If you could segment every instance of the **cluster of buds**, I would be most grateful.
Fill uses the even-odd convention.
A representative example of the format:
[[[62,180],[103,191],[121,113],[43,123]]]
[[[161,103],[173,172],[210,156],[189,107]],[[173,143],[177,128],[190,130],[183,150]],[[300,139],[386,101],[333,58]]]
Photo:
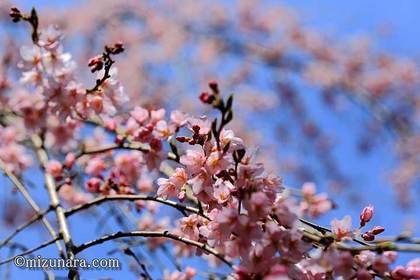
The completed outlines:
[[[103,56],[101,55],[99,55],[94,57],[89,60],[88,65],[89,66],[92,73],[102,70],[104,64],[103,60]]]
[[[32,39],[34,43],[37,43],[39,38],[38,29],[38,18],[36,10],[32,8],[30,15],[26,15],[21,12],[18,8],[14,7],[12,7],[9,13],[9,15],[12,19],[12,21],[16,23],[22,20],[28,22],[32,27]]]
[[[12,19],[13,22],[19,22],[22,18],[23,20],[23,15],[19,9],[15,7],[12,7],[9,13],[9,15]]]
[[[200,134],[200,129],[201,129],[199,125],[193,125],[192,127],[193,133],[192,137],[178,136],[177,135],[176,140],[182,143],[187,143],[191,145],[197,145],[195,144],[204,145],[205,141],[207,140],[208,136],[207,134]]]
[[[116,43],[111,47],[106,45],[105,48],[105,52],[108,54],[112,54],[114,55],[122,53],[124,50],[124,46],[123,42],[120,41]]]
[[[374,211],[374,207],[371,205],[369,205],[363,209],[360,215],[360,228],[364,227],[371,220],[373,216]],[[366,241],[373,241],[375,238],[375,236],[381,233],[385,230],[383,227],[379,226],[375,226],[374,228],[366,232],[361,234],[361,237]]]
[[[360,235],[366,241],[372,241],[374,240],[376,235],[381,234],[385,229],[383,227],[379,226],[375,226],[374,228]]]
[[[202,102],[206,104],[211,104],[216,107],[217,107],[217,101],[220,100],[219,93],[220,95],[220,92],[218,84],[216,81],[210,81],[208,84],[209,88],[211,89],[212,93],[206,92],[202,92],[199,97]]]
[[[116,55],[123,52],[124,50],[124,46],[122,42],[116,42],[112,47],[106,45],[104,48],[105,52],[103,54],[95,56],[89,60],[88,65],[89,66],[92,73],[98,71],[102,70],[103,68],[107,66],[107,64],[113,64],[109,62],[111,61],[110,55]]]

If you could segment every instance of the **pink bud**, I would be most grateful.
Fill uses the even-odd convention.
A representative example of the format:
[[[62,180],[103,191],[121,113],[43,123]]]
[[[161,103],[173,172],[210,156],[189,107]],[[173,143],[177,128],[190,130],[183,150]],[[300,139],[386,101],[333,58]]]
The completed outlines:
[[[388,259],[390,263],[394,263],[396,260],[398,256],[397,252],[393,251],[387,251],[382,254]]]
[[[366,269],[362,269],[357,272],[357,280],[369,280],[373,279],[373,277]]]
[[[121,145],[123,143],[124,139],[125,138],[121,135],[117,135],[115,138],[114,142],[116,143],[114,144]]]
[[[183,143],[187,141],[186,137],[182,136],[178,136],[177,135],[176,140],[182,143]]]
[[[102,112],[103,108],[103,102],[102,97],[98,96],[95,96],[90,102],[90,104],[91,108],[96,112],[94,113],[100,114]]]
[[[199,97],[202,102],[206,104],[211,104],[215,99],[215,97],[207,92],[202,92]]]
[[[52,161],[49,161],[47,166],[47,170],[54,178],[58,178],[61,177],[62,168],[62,164],[59,162],[55,160],[50,160]]]
[[[210,88],[214,93],[218,93],[219,91],[219,89],[217,81],[212,80],[211,82],[210,80],[208,84]]]
[[[101,181],[99,178],[93,177],[88,180],[85,186],[86,186],[86,188],[89,192],[96,193],[100,191]]]
[[[407,279],[411,278],[411,273],[407,271],[407,269],[400,265],[399,265],[391,272],[391,276],[396,279]]]
[[[373,216],[374,207],[372,205],[368,205],[368,206],[364,208],[360,216],[360,226],[363,227],[366,223],[370,221]]]
[[[113,54],[118,54],[124,51],[124,45],[122,41],[120,41],[116,43],[115,42],[114,47]]]
[[[69,153],[66,155],[65,162],[65,167],[69,169],[72,167],[75,162],[76,159],[74,154],[73,153]]]
[[[117,121],[116,123],[115,119],[108,119],[105,123],[106,130],[107,129],[111,131],[115,131],[117,126]]]
[[[368,232],[364,233],[360,236],[366,241],[372,241],[376,238],[375,237],[372,233]]]
[[[370,234],[377,235],[381,233],[384,232],[385,229],[383,227],[379,226],[376,226],[368,232],[372,233]]]
[[[185,273],[188,278],[188,279],[193,278],[196,274],[196,270],[194,268],[190,267],[186,267],[185,272]]]
[[[95,56],[89,60],[88,65],[90,68],[92,73],[96,71],[98,71],[102,69],[104,64],[103,63],[103,57],[101,56]]]
[[[155,138],[153,138],[150,142],[150,147],[155,151],[160,151],[162,148],[162,143],[159,139]]]

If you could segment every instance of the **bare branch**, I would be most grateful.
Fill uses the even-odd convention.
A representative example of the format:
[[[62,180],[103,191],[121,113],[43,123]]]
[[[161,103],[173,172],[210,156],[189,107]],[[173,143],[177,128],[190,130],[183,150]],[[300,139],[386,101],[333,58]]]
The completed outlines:
[[[39,245],[39,246],[33,248],[25,251],[20,254],[9,258],[4,260],[0,261],[0,265],[2,265],[10,262],[13,261],[16,256],[23,256],[28,255],[45,247],[61,239],[61,236],[56,236],[55,238],[48,241]]]
[[[84,148],[80,151],[80,152],[76,154],[76,158],[79,158],[85,155],[102,153],[114,150],[122,149],[129,150],[137,150],[143,152],[149,152],[150,150],[146,145],[137,143],[123,143],[121,144],[111,144],[105,145],[101,147],[89,148],[90,149]]]
[[[107,201],[115,201],[119,200],[126,201],[135,201],[139,200],[148,201],[153,201],[167,205],[172,207],[178,210],[185,215],[185,212],[189,212],[197,214],[201,214],[199,210],[193,207],[184,205],[173,201],[154,196],[138,195],[108,195],[106,196],[99,197],[87,203],[75,206],[76,207],[71,208],[65,212],[65,216],[70,216],[75,213],[88,208],[92,206],[100,204]],[[209,218],[203,214],[201,215],[208,220]]]
[[[226,264],[231,267],[234,265],[229,261],[221,254],[206,244],[173,234],[168,231],[142,231],[122,232],[121,231],[107,235],[95,240],[89,241],[80,245],[81,246],[76,247],[75,252],[76,254],[90,247],[112,240],[125,237],[133,237],[137,236],[141,237],[160,238],[166,238],[178,241],[183,243],[187,245],[191,245],[200,249],[212,255],[213,255]]]

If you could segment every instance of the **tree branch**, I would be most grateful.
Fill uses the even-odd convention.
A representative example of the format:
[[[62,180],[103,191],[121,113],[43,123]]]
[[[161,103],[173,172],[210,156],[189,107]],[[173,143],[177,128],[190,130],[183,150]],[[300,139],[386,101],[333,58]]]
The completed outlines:
[[[141,237],[160,238],[166,238],[178,241],[183,243],[187,245],[191,245],[200,249],[216,257],[230,267],[234,265],[229,261],[221,254],[206,244],[173,234],[168,231],[161,231],[163,232],[155,231],[142,231],[122,232],[120,231],[118,232],[103,236],[101,238],[84,243],[77,247],[76,246],[75,252],[76,254],[90,247],[112,240],[125,237],[133,237],[137,236]]]
[[[60,233],[65,244],[68,259],[74,260],[75,256],[74,251],[74,245],[68,227],[64,209],[61,205],[56,188],[54,179],[52,175],[47,171],[48,157],[43,145],[43,140],[39,135],[33,134],[31,138],[37,154],[40,164],[44,171],[45,183],[50,199],[51,205],[55,210],[57,221],[60,229]],[[71,268],[68,275],[69,279],[74,279],[78,280],[79,276],[77,268]]]
[[[84,210],[92,206],[101,204],[101,203],[109,201],[115,201],[119,200],[126,201],[135,201],[139,200],[148,201],[153,201],[167,205],[172,207],[178,210],[185,215],[185,212],[189,212],[197,214],[201,214],[199,210],[193,207],[183,205],[174,201],[168,200],[158,197],[154,196],[138,195],[109,195],[105,196],[101,196],[87,203],[79,205],[69,209],[65,213],[66,217],[70,216],[77,212]],[[202,216],[207,219],[210,219],[203,214]]]
[[[38,246],[31,249],[25,251],[20,254],[4,260],[0,261],[0,265],[2,265],[8,263],[12,261],[18,256],[23,256],[28,255],[45,247],[61,239],[62,238],[60,235],[46,242],[41,244]]]

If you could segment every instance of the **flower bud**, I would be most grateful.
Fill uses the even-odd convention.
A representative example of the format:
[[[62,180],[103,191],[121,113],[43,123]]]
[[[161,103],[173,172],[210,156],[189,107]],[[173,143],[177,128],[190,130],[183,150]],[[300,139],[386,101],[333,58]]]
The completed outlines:
[[[365,207],[360,215],[360,226],[363,227],[366,223],[370,221],[373,216],[374,208],[372,205],[367,205],[369,206]]]
[[[206,104],[211,104],[215,99],[215,97],[207,92],[202,92],[199,97],[202,102]]]
[[[183,143],[187,141],[186,137],[182,136],[178,136],[177,135],[176,140],[182,143]]]
[[[383,227],[379,226],[376,226],[368,232],[372,233],[370,234],[377,235],[381,233],[384,232],[385,229]]]
[[[114,44],[113,54],[118,54],[124,51],[124,46],[122,42],[123,41],[120,41]]]
[[[92,73],[98,71],[102,70],[103,66],[104,65],[102,56],[99,55],[94,57],[89,60],[88,65],[90,68]]]
[[[65,158],[65,162],[64,164],[66,168],[70,169],[73,165],[74,164],[76,159],[74,154],[72,153],[68,153]]]
[[[101,181],[99,178],[93,177],[88,180],[85,186],[88,191],[94,193],[96,193],[100,191]]]
[[[120,145],[123,143],[124,139],[125,138],[121,135],[117,135],[114,140],[115,144]]]
[[[219,90],[218,83],[215,81],[213,80],[209,82],[208,85],[212,91],[216,94],[220,93],[219,92]]]
[[[13,22],[19,22],[21,20],[23,16],[19,9],[15,7],[12,7],[9,13],[9,15],[12,19]]]
[[[368,232],[364,233],[360,236],[366,241],[372,241],[376,238],[375,237],[372,233]]]
[[[161,140],[157,139],[158,138],[153,138],[150,142],[150,147],[155,151],[160,151],[162,148],[162,144]]]
[[[408,272],[407,269],[400,265],[396,266],[395,269],[391,272],[391,276],[396,279],[407,279],[411,278],[411,273]]]
[[[52,161],[49,161],[47,166],[47,170],[53,177],[57,179],[61,177],[62,168],[62,164],[59,162],[55,160],[50,160]]]

